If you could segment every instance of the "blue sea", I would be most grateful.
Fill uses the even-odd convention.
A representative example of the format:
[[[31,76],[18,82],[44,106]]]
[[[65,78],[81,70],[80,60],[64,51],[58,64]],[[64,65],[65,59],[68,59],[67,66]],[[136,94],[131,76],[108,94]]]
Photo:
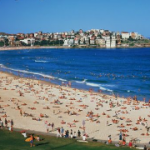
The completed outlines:
[[[131,49],[126,48],[122,49],[32,49],[20,50],[0,51],[0,70],[24,77],[33,78],[46,81],[60,85],[63,84],[67,84],[70,80],[72,87],[86,90],[92,89],[97,92],[102,92],[106,94],[113,94],[126,97],[130,96],[132,97],[136,95],[139,100],[143,100],[144,96],[147,102],[150,98],[150,48],[137,48]]]

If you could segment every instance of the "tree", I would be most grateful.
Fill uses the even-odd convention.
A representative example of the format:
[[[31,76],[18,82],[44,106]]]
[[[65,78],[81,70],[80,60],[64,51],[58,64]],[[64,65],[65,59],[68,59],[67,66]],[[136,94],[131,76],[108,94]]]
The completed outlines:
[[[3,47],[4,46],[4,42],[2,41],[0,41],[0,47]]]
[[[131,41],[137,41],[137,39],[133,39],[130,35],[128,40]]]
[[[9,44],[9,40],[7,39],[5,39],[5,46],[8,46]]]
[[[48,45],[49,45],[49,41],[45,40],[42,40],[40,43],[41,46]]]
[[[130,43],[129,46],[134,46],[134,43]]]
[[[40,42],[39,41],[35,41],[34,45],[40,45]]]
[[[96,37],[102,38],[101,34],[100,34]]]

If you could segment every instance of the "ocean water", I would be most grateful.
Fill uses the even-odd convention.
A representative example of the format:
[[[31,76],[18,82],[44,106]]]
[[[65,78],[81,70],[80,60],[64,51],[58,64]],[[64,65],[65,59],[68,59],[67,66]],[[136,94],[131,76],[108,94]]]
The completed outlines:
[[[57,84],[61,85],[62,83],[67,84],[70,80],[72,87],[87,90],[92,89],[97,92],[102,92],[106,94],[114,94],[126,97],[130,96],[132,97],[136,95],[139,100],[141,100],[145,97],[147,102],[150,98],[150,48],[141,48],[129,49],[126,48],[122,49],[36,49],[28,50],[0,51],[0,71],[10,72],[16,75],[43,80]]]

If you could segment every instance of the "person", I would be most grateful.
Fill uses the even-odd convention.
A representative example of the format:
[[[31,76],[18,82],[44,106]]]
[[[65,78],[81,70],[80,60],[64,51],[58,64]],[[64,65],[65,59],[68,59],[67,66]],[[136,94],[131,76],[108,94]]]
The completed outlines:
[[[111,135],[109,135],[108,138],[109,141],[111,139]]]
[[[122,141],[122,132],[120,132],[119,137],[119,143],[123,142]]]
[[[76,131],[74,131],[73,139],[74,138],[78,137],[77,136]]]
[[[71,87],[71,81],[69,81],[68,84],[69,87]]]
[[[60,128],[57,128],[57,137],[61,137],[60,130]]]
[[[13,131],[13,127],[14,123],[12,119],[11,119],[10,123],[11,127],[11,131]]]
[[[3,121],[1,121],[1,128],[5,127],[4,126]]]
[[[0,117],[0,128],[2,128],[2,121]]]
[[[70,137],[73,138],[73,132],[71,128]]]
[[[85,120],[82,121],[83,129],[85,126]]]
[[[126,145],[126,141],[124,140],[123,139],[122,145],[125,146]]]
[[[65,130],[67,131],[64,133],[66,133],[65,136],[67,139],[69,136],[69,130]]]
[[[81,135],[81,133],[79,129],[78,131],[78,137],[82,136]]]
[[[144,150],[147,150],[147,148],[145,144],[144,146]]]
[[[7,124],[8,122],[6,118],[5,119],[5,126],[7,129]]]
[[[52,130],[53,132],[54,129],[54,123],[51,124]]]
[[[128,145],[131,149],[132,145],[132,141],[133,140],[129,141],[129,145]]]
[[[49,130],[48,121],[45,121],[45,125],[47,133],[49,132]]]
[[[61,134],[61,137],[65,136],[64,135],[64,128],[62,126],[60,130]]]
[[[84,142],[86,139],[86,134],[85,135],[84,133],[82,138]]]
[[[33,139],[33,135],[30,135],[30,147],[36,146],[33,144],[34,137]]]
[[[40,138],[38,134],[35,138],[37,141],[40,141]]]
[[[113,143],[112,142],[111,138],[109,138],[108,143],[109,144]]]
[[[22,109],[20,109],[20,114],[22,117]]]

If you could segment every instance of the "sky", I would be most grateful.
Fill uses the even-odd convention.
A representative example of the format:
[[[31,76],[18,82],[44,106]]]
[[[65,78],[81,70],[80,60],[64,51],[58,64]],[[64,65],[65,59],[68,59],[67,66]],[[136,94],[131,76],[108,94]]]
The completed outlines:
[[[28,33],[41,31],[46,32],[61,32],[74,30],[77,31],[82,28],[84,31],[92,29],[104,29],[112,31],[118,31],[120,32],[125,31],[130,32],[134,31],[139,33],[146,37],[150,37],[150,0],[0,0],[0,32],[13,33]]]

